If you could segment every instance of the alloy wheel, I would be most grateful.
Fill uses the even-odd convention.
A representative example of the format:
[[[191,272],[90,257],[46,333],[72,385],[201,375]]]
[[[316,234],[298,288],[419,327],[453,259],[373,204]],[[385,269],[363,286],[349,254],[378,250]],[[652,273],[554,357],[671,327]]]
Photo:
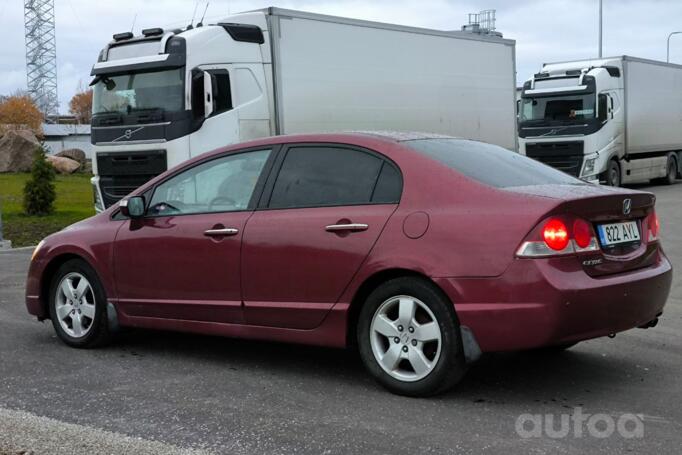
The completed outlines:
[[[383,302],[375,312],[370,327],[370,343],[373,354],[377,362],[386,373],[398,380],[408,382],[418,381],[428,376],[437,364],[441,353],[442,341],[441,329],[435,316],[426,304],[415,297],[400,295],[391,298]]]
[[[70,336],[74,338],[83,338],[89,333],[92,327],[95,316],[95,296],[91,285],[85,276],[80,273],[72,272],[64,276],[57,287],[55,299],[55,314],[62,329]]]

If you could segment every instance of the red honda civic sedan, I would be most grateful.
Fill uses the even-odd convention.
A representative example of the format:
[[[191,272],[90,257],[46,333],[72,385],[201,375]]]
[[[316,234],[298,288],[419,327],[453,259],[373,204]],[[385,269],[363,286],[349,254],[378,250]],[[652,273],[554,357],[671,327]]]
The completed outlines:
[[[42,320],[50,318],[60,339],[71,347],[94,347],[108,340],[120,326],[171,330],[337,347],[355,344],[368,371],[391,392],[421,397],[446,390],[460,380],[468,364],[484,352],[548,347],[562,349],[584,340],[657,324],[671,287],[672,270],[660,244],[654,197],[651,193],[590,185],[518,154],[480,142],[426,134],[369,132],[365,133],[286,136],[255,141],[204,154],[162,174],[104,212],[46,238],[35,250],[29,272],[26,298],[28,311]]]

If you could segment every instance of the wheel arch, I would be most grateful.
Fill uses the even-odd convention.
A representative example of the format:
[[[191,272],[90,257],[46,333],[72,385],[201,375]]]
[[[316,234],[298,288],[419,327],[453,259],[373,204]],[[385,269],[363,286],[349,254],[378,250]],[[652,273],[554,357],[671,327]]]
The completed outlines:
[[[420,272],[406,268],[391,268],[376,272],[365,279],[357,289],[352,298],[348,312],[346,337],[348,346],[355,346],[357,325],[360,311],[366,299],[372,291],[382,284],[392,279],[404,277],[413,277],[423,279],[433,285],[452,305],[453,314],[459,324],[458,318],[455,310],[454,303],[447,294],[436,282],[426,275]]]
[[[87,263],[94,271],[95,269],[91,263],[84,256],[71,252],[66,252],[57,255],[50,259],[44,268],[41,275],[39,289],[41,306],[45,315],[49,315],[49,296],[50,288],[54,275],[61,265],[71,260],[77,259]]]

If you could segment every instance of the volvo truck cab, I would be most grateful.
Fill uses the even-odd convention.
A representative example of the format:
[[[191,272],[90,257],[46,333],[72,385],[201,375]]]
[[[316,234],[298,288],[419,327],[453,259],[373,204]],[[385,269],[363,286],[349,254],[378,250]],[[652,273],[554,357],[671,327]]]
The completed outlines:
[[[518,118],[519,150],[528,156],[587,181],[617,186],[626,183],[644,182],[659,178],[666,183],[673,183],[680,172],[682,141],[682,66],[624,56],[612,58],[545,64],[540,72],[524,83],[521,95]]]
[[[610,160],[622,158],[623,130],[622,88],[619,76],[620,70],[617,66],[579,69],[547,68],[524,84],[521,96],[518,133],[521,153],[588,181],[599,182]]]
[[[102,51],[92,70],[93,101],[92,134],[95,156],[93,161],[95,202],[97,210],[102,210],[158,174],[200,153],[249,138],[272,135],[269,104],[271,96],[267,91],[266,79],[271,77],[269,53],[262,53],[262,45],[266,43],[267,30],[263,14],[240,14],[241,23],[224,23],[185,30],[167,31],[160,29],[146,29],[141,36],[135,37],[130,33],[118,34]]]

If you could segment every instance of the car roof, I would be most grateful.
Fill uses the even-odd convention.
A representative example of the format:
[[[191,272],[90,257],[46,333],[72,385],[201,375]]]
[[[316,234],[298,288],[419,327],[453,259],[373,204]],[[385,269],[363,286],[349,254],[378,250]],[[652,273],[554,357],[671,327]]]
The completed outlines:
[[[377,142],[390,143],[397,143],[414,140],[435,139],[463,139],[455,137],[433,133],[379,130],[375,131],[367,130],[369,131],[356,131],[332,133],[313,133],[272,136],[222,147],[216,150],[200,155],[205,157],[211,155],[232,151],[267,145],[313,142],[346,143],[350,144],[370,147]]]
[[[391,140],[397,142],[401,142],[414,140],[437,139],[460,139],[453,136],[431,133],[412,131],[401,131],[380,130],[376,131],[355,131],[350,134],[357,134],[374,136]]]

